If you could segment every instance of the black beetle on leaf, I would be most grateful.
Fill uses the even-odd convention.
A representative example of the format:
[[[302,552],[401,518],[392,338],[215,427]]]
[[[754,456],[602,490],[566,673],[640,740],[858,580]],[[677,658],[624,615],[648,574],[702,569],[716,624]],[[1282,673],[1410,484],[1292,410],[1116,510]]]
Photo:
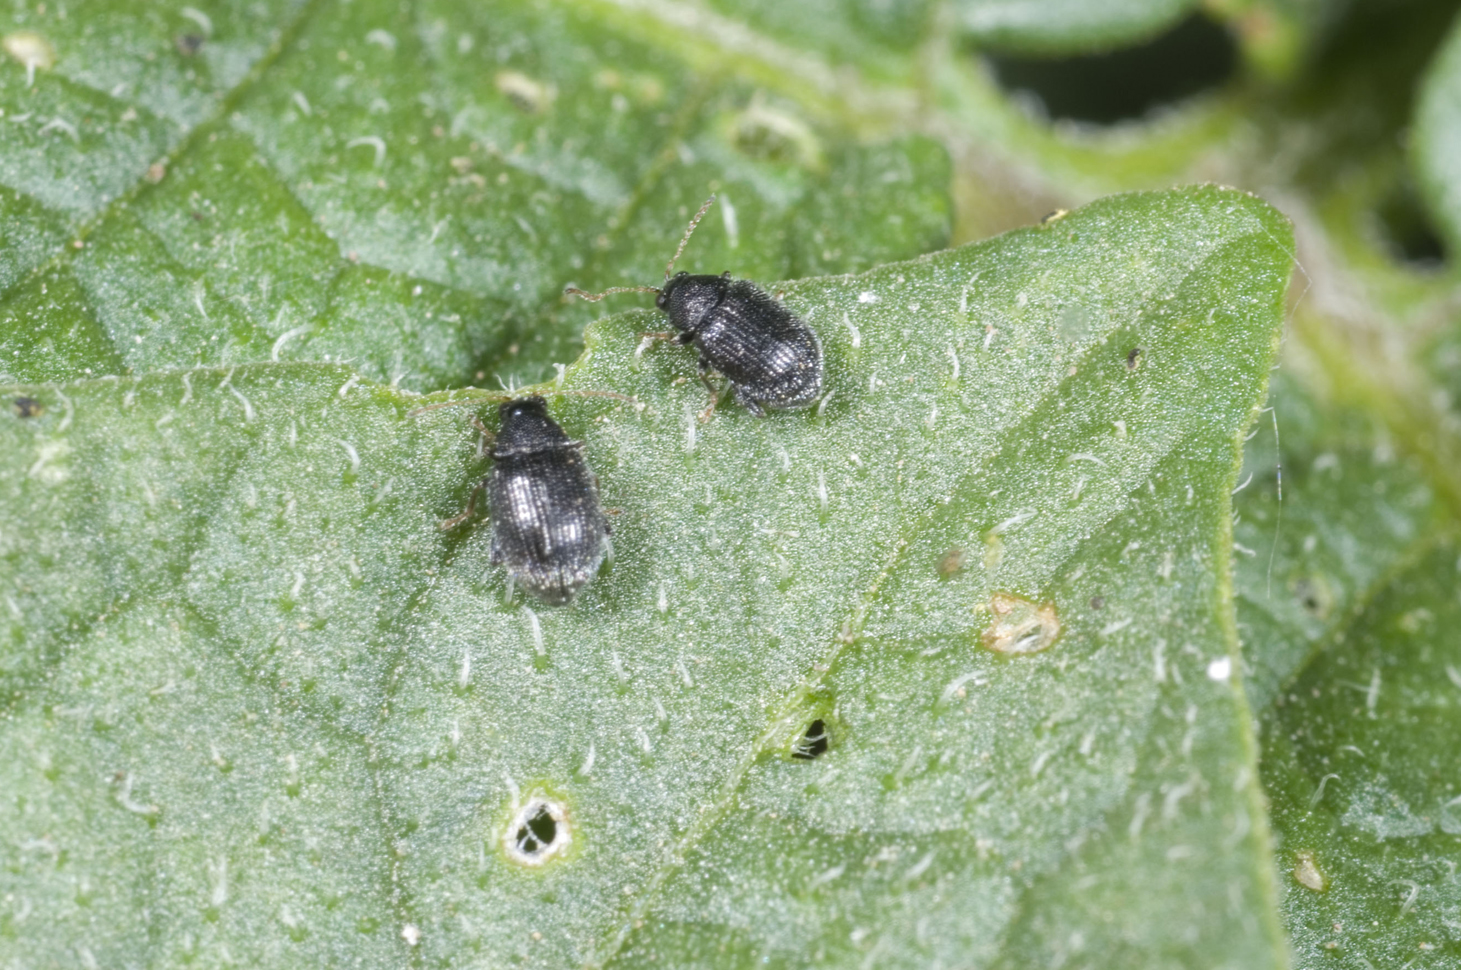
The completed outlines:
[[[671,277],[672,269],[697,225],[716,198],[711,196],[693,218],[665,272],[663,287],[613,287],[595,295],[571,286],[565,292],[594,302],[621,292],[656,292],[656,303],[679,333],[661,335],[698,348],[701,379],[714,395],[708,376],[711,370],[725,376],[738,402],[755,416],[764,417],[767,409],[788,409],[809,406],[820,397],[823,377],[822,350],[815,332],[801,319],[750,281],[730,279],[730,275],[692,275],[683,271]]]
[[[472,517],[478,490],[485,488],[488,492],[492,564],[504,566],[512,582],[548,605],[568,604],[596,573],[605,555],[610,526],[600,504],[596,478],[582,454],[583,442],[571,439],[548,414],[544,398],[531,396],[506,401],[499,406],[500,429],[491,448],[492,469],[473,491],[466,511],[440,525],[445,531]]]

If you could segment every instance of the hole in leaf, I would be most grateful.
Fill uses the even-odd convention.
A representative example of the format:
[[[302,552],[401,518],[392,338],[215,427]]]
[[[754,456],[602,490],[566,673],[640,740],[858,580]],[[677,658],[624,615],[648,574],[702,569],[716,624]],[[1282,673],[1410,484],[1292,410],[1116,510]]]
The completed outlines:
[[[1321,621],[1327,620],[1334,604],[1335,596],[1323,576],[1313,575],[1298,578],[1291,583],[1291,591],[1303,609],[1312,616]]]
[[[998,83],[1007,90],[1038,100],[1048,118],[1107,124],[1142,118],[1154,110],[1220,86],[1232,76],[1238,64],[1236,43],[1227,29],[1208,17],[1197,13],[1160,36],[1143,44],[1108,52],[1059,58],[1000,55],[987,55]]]
[[[509,857],[520,864],[538,866],[561,854],[571,842],[571,833],[565,809],[561,803],[536,795],[520,809],[508,827],[504,840],[504,849]]]
[[[792,747],[791,756],[798,759],[807,760],[813,760],[825,753],[829,749],[830,739],[824,720],[819,718],[810,723],[803,734]]]
[[[544,847],[552,844],[557,839],[557,822],[545,809],[541,809],[522,825],[516,835],[519,848],[525,852],[535,854],[542,851]]]
[[[781,164],[796,164],[815,171],[823,168],[824,158],[820,140],[808,124],[788,108],[772,104],[759,92],[751,97],[749,105],[728,122],[728,141],[741,153],[755,160]]]

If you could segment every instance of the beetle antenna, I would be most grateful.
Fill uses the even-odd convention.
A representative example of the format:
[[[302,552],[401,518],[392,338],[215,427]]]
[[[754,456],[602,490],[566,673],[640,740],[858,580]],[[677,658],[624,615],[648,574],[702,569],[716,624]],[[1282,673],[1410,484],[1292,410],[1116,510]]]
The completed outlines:
[[[674,265],[686,247],[691,236],[706,213],[716,200],[716,195],[712,194],[702,205],[690,222],[673,256],[667,265],[664,278],[667,283],[671,277]],[[611,287],[599,293],[590,293],[574,286],[567,286],[563,294],[576,296],[591,302],[598,302],[610,295],[621,293],[651,292],[658,294],[662,292],[661,288],[643,286],[629,287]]]
[[[703,204],[690,222],[680,242],[674,255],[667,265],[665,273],[665,282],[669,281],[675,263],[683,252],[698,224],[716,200],[716,195],[712,194]]]
[[[635,287],[611,287],[599,293],[590,293],[577,287],[569,286],[564,289],[564,295],[574,295],[591,302],[597,302],[612,294],[632,292],[647,292],[660,293],[659,288],[641,286]]]

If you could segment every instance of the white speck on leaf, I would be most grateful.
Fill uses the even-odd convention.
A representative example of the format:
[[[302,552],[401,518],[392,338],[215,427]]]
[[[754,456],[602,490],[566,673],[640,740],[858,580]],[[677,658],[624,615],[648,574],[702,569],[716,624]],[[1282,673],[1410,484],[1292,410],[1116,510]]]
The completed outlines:
[[[211,37],[214,28],[211,19],[203,12],[190,6],[185,6],[178,11],[180,15],[194,22],[201,30],[205,37]]]
[[[1296,881],[1306,888],[1316,892],[1323,892],[1327,885],[1327,879],[1319,868],[1313,852],[1304,849],[1296,854],[1293,875]]]
[[[739,232],[737,212],[727,193],[721,192],[718,197],[721,214],[726,233],[728,246],[733,249],[739,247]]]
[[[814,889],[833,881],[840,877],[845,872],[845,865],[836,865],[824,871],[817,876],[810,880],[807,886],[808,890]]]
[[[245,422],[250,422],[254,419],[255,415],[254,409],[248,399],[236,388],[230,385],[228,389],[242,405],[244,412],[244,418]]]
[[[74,124],[58,116],[54,117],[39,129],[38,133],[43,134],[53,131],[58,131],[66,135],[75,143],[79,143],[79,132]]]
[[[6,35],[0,39],[0,44],[6,53],[25,66],[27,74],[26,85],[27,89],[34,84],[34,76],[37,69],[48,70],[54,66],[57,55],[52,44],[41,34],[27,30],[19,30]]]
[[[346,145],[347,150],[364,146],[372,147],[374,151],[374,167],[379,168],[383,165],[387,151],[386,142],[378,136],[371,135],[358,137],[350,140]]]
[[[523,605],[522,609],[528,620],[530,633],[536,655],[545,656],[544,640],[540,622],[536,613],[529,607]]]
[[[361,461],[358,453],[355,447],[350,443],[341,439],[337,439],[337,443],[341,445],[345,450],[348,456],[350,463],[350,473],[352,476],[357,475],[360,469]]]
[[[271,348],[271,361],[278,362],[280,352],[287,341],[295,337],[309,332],[311,328],[308,326],[301,326],[289,330],[280,335],[274,342]]]
[[[365,35],[366,42],[380,47],[391,53],[395,53],[398,43],[396,37],[388,31],[378,28],[370,31]]]
[[[39,444],[36,459],[27,471],[27,476],[48,485],[57,485],[69,479],[70,473],[69,468],[55,463],[66,456],[72,450],[66,441],[49,441]]]

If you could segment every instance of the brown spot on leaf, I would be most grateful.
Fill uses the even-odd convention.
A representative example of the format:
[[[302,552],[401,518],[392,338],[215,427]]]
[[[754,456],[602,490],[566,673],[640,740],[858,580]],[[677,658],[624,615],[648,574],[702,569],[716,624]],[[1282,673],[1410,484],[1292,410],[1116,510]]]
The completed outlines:
[[[1022,597],[996,592],[988,605],[994,619],[983,633],[983,645],[991,651],[1008,654],[1028,654],[1042,651],[1054,644],[1061,631],[1058,615],[1053,604],[1038,605]]]

